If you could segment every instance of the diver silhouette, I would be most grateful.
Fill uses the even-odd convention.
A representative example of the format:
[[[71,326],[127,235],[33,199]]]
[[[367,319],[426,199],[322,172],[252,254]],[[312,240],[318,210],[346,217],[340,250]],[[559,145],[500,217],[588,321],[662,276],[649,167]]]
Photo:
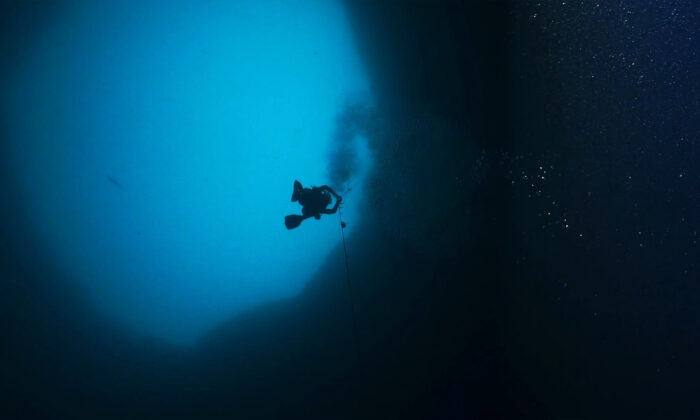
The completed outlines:
[[[303,220],[312,217],[319,220],[322,214],[334,214],[337,210],[343,198],[329,187],[325,185],[320,187],[303,188],[301,183],[295,179],[293,194],[291,200],[293,202],[298,201],[302,206],[302,215],[289,215],[285,217],[285,224],[288,230],[298,227]],[[332,209],[325,208],[332,202],[331,194],[335,197],[336,201]]]

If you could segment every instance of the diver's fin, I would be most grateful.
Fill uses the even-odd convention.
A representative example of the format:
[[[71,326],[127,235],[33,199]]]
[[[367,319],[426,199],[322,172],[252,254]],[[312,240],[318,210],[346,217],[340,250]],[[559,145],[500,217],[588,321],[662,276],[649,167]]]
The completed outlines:
[[[289,215],[285,217],[285,226],[289,229],[293,229],[299,226],[305,217],[298,215]]]
[[[298,201],[300,197],[301,193],[303,189],[302,185],[298,180],[294,180],[294,187],[293,194],[291,200],[293,202]]]

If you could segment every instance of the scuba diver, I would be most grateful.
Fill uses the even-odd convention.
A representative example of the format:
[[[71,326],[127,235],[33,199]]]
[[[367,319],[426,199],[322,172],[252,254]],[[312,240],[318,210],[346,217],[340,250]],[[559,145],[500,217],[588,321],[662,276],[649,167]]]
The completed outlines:
[[[337,210],[343,198],[329,187],[325,185],[320,187],[303,188],[301,183],[295,179],[293,194],[291,200],[293,202],[298,201],[302,206],[302,216],[298,215],[289,215],[285,217],[285,224],[288,230],[298,227],[304,219],[312,217],[319,220],[322,214],[334,214]],[[331,194],[335,197],[336,201],[332,209],[325,208],[332,202]]]

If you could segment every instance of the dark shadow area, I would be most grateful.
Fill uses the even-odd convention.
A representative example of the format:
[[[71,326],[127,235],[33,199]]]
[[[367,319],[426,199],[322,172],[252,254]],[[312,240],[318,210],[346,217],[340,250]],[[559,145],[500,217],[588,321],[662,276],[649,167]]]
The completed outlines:
[[[377,97],[378,114],[367,129],[376,162],[368,184],[367,213],[346,241],[359,334],[355,344],[342,246],[336,248],[299,297],[259,307],[226,322],[207,334],[195,349],[184,351],[131,334],[98,317],[52,260],[23,216],[22,196],[3,157],[1,218],[2,334],[0,373],[3,417],[270,418],[424,418],[697,417],[694,386],[700,367],[700,324],[697,233],[700,229],[698,149],[700,83],[689,69],[699,68],[693,29],[700,17],[693,7],[675,9],[675,23],[668,7],[645,2],[602,7],[587,4],[542,6],[535,2],[395,1],[346,1],[348,12]]]

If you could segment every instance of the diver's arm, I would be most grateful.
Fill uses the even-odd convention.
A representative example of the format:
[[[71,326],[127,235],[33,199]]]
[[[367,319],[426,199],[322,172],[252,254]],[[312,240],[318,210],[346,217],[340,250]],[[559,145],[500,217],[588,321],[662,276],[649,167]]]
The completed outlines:
[[[331,209],[325,209],[321,211],[321,213],[326,214],[335,214],[340,204],[341,200],[342,199],[338,198],[333,208]]]

